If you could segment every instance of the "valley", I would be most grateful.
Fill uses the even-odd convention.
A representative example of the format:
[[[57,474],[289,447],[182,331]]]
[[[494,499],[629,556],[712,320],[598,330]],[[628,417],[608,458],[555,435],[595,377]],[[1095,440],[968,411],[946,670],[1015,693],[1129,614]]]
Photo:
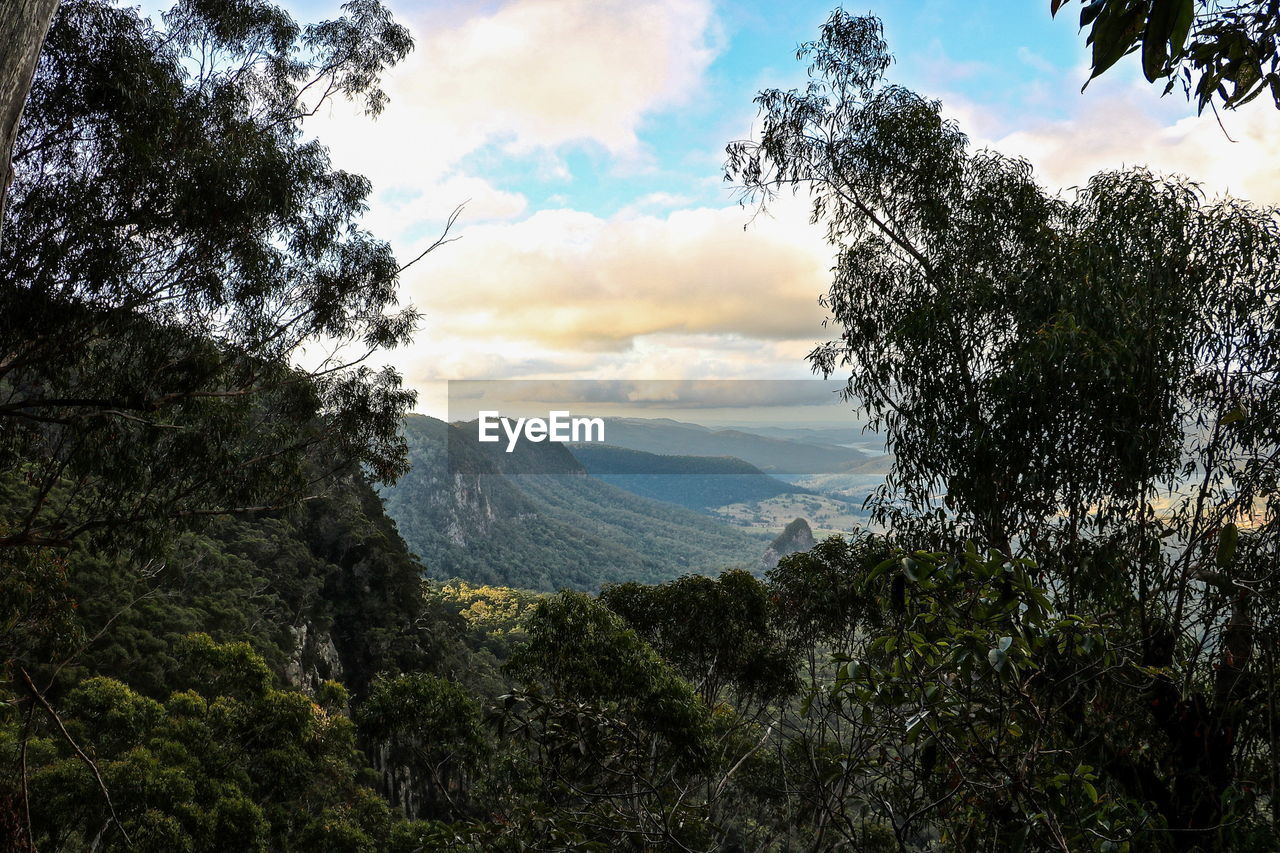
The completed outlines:
[[[657,583],[690,573],[711,575],[737,566],[757,571],[766,546],[789,522],[803,517],[818,534],[845,533],[866,525],[860,502],[849,495],[861,483],[875,478],[857,471],[876,462],[851,449],[667,420],[609,419],[605,430],[608,441],[633,445],[521,443],[510,454],[497,444],[478,442],[475,424],[452,424],[412,414],[403,422],[411,469],[396,485],[381,489],[388,513],[430,578],[507,586],[547,592],[565,588],[594,591],[605,584],[629,581]],[[801,467],[811,471],[789,479],[815,482],[819,489],[784,480],[729,452],[737,450],[775,468]]]

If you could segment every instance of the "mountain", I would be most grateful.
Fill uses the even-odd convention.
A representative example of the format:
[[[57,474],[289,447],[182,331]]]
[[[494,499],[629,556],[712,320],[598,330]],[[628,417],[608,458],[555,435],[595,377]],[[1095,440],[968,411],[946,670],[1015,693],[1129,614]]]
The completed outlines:
[[[395,486],[382,489],[386,509],[411,549],[419,555],[431,576],[539,590],[573,589],[596,590],[602,583],[626,581],[659,582],[692,572],[712,574],[726,567],[756,565],[761,538],[683,507],[649,500],[592,477],[562,444],[521,442],[513,453],[504,453],[503,445],[478,443],[474,427],[446,424],[438,419],[412,415],[404,423],[411,469]]]
[[[769,474],[809,474],[842,472],[866,459],[866,455],[855,449],[826,444],[814,444],[783,438],[776,438],[736,429],[714,429],[667,419],[605,418],[605,443],[622,448],[663,455],[686,456],[731,456],[742,460]]]
[[[697,510],[706,510],[731,504],[759,501],[785,494],[812,494],[809,490],[770,477],[755,466],[736,458],[723,456],[712,457],[664,455],[600,444],[576,444],[568,447],[574,458],[594,477],[635,494]]]
[[[845,446],[862,442],[867,438],[856,423],[851,423],[847,426],[827,428],[780,427],[774,426],[739,425],[732,427],[732,429],[767,437],[820,445]]]
[[[763,568],[767,571],[776,567],[780,559],[791,554],[811,550],[815,545],[815,539],[809,525],[805,519],[797,518],[789,523],[780,535],[776,537],[766,550],[762,560]]]

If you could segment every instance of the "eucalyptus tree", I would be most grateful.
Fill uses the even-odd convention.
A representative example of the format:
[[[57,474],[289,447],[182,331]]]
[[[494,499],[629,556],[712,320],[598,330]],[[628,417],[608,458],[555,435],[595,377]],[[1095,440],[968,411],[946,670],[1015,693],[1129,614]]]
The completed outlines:
[[[769,703],[795,693],[794,650],[786,648],[773,631],[774,613],[765,584],[743,569],[723,571],[718,578],[689,574],[655,587],[632,582],[604,586],[599,600],[620,617],[696,688],[705,705],[712,707],[721,702],[728,702],[743,716],[749,711],[764,713]]]
[[[833,284],[824,299],[838,336],[809,355],[815,372],[847,375],[846,395],[866,410],[872,427],[883,431],[896,460],[885,485],[871,500],[875,515],[906,545],[957,551],[965,538],[1006,557],[1032,557],[1057,613],[1089,612],[1114,630],[1127,651],[1128,694],[1148,697],[1149,732],[1134,734],[1155,757],[1153,787],[1117,775],[1112,781],[1156,809],[1183,846],[1203,844],[1261,803],[1275,802],[1275,662],[1261,658],[1280,625],[1276,593],[1277,368],[1280,339],[1274,296],[1280,286],[1280,216],[1238,199],[1206,200],[1194,183],[1137,169],[1099,174],[1066,197],[1044,190],[1025,161],[972,147],[938,103],[883,80],[890,60],[878,20],[836,13],[798,56],[811,62],[806,88],[761,92],[762,136],[730,145],[726,177],[740,182],[747,199],[766,204],[780,191],[805,192],[836,253]]]
[[[524,744],[521,775],[535,784],[538,819],[587,836],[603,846],[682,850],[706,849],[706,839],[716,831],[707,821],[706,804],[690,794],[706,771],[715,735],[713,717],[691,686],[616,614],[585,595],[567,590],[541,601],[527,624],[529,640],[512,657],[507,667],[522,689],[504,697],[500,721],[503,732],[517,744]]]
[[[1094,0],[1081,3],[1079,25],[1088,31],[1087,42],[1091,48],[1091,79],[1107,71],[1127,54],[1139,52],[1144,76],[1152,83],[1165,81],[1165,95],[1180,85],[1200,109],[1220,103],[1231,110],[1265,94],[1280,108],[1280,51],[1276,48],[1280,32],[1280,8],[1271,0],[1246,0],[1237,3],[1218,0]],[[1049,0],[1055,16],[1069,0]]]
[[[57,0],[17,0],[0,7],[0,43],[6,47],[0,58],[0,217],[2,213],[9,182],[9,167],[13,144],[41,47],[57,5]],[[0,241],[4,236],[0,230]]]
[[[353,723],[341,712],[346,696],[339,684],[315,700],[300,692],[276,689],[267,663],[246,643],[217,644],[207,634],[182,637],[171,649],[184,666],[188,685],[157,702],[118,680],[101,676],[84,679],[64,698],[66,729],[77,734],[80,756],[57,734],[33,738],[28,746],[30,798],[24,816],[31,838],[0,836],[16,851],[126,850],[155,853],[183,850],[398,850],[392,836],[413,829],[363,782]],[[90,765],[81,756],[89,754],[96,760]]]
[[[365,465],[377,478],[393,478],[404,466],[397,422],[412,398],[393,371],[365,368],[362,354],[409,340],[417,314],[395,306],[399,266],[390,247],[358,226],[370,188],[368,180],[333,167],[323,145],[305,134],[302,122],[334,97],[349,97],[375,115],[387,101],[378,76],[412,49],[409,35],[376,0],[352,0],[339,18],[303,27],[268,2],[178,2],[158,23],[105,0],[66,0],[57,11],[40,58],[14,149],[12,183],[0,252],[0,472],[22,508],[0,531],[2,545],[66,545],[83,534],[125,525],[140,536],[160,522],[294,501],[317,491],[306,459],[323,459],[320,477],[337,468]],[[359,347],[350,358],[314,356],[315,347],[346,342]],[[302,346],[314,346],[309,368],[299,367]]]

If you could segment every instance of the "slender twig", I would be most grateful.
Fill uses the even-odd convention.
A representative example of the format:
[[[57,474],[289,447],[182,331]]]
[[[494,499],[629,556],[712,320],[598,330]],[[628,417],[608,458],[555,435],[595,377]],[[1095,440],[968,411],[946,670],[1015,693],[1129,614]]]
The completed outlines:
[[[28,743],[34,709],[34,705],[28,709],[24,722],[21,740],[20,763],[20,774],[21,792],[25,818],[28,850],[32,853],[38,853],[32,822],[29,796],[27,763]]]
[[[436,249],[445,244],[458,240],[461,236],[447,237],[469,200],[456,206],[446,221],[445,225],[437,239],[415,258],[397,270],[398,275]]]
[[[36,701],[45,711],[57,727],[63,738],[81,760],[91,771],[104,798],[112,819],[119,829],[127,846],[132,846],[132,842],[115,809],[108,790],[96,764],[83,750],[71,736],[56,711],[36,686],[25,668],[18,667],[25,686]]]

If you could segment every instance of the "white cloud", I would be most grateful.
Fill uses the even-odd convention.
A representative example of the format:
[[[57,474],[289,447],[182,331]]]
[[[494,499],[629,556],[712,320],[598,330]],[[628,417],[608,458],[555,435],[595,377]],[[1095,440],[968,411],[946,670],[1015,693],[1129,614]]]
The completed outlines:
[[[472,132],[511,137],[513,148],[550,147],[574,140],[593,140],[614,153],[628,152],[637,146],[636,132],[644,114],[686,100],[715,54],[709,40],[712,6],[703,0],[513,0],[491,15],[473,17],[454,30],[427,36],[420,54],[430,70],[403,92],[425,109],[436,109]]]
[[[1158,172],[1182,174],[1202,184],[1212,194],[1228,193],[1260,203],[1280,204],[1280,143],[1280,113],[1266,105],[1250,105],[1237,112],[1222,117],[1222,128],[1211,114],[1185,117],[1172,123],[1161,122],[1134,95],[1092,100],[1085,94],[1081,111],[1069,120],[1036,123],[995,140],[995,148],[1028,157],[1045,183],[1062,187],[1080,185],[1098,171],[1142,164]],[[1143,94],[1149,99],[1155,91]]]
[[[686,195],[659,191],[646,194],[635,200],[618,211],[617,216],[621,218],[644,215],[645,213],[686,207],[692,204],[694,199]]]
[[[803,206],[786,198],[769,217],[759,217],[744,231],[752,213],[737,207],[678,210],[659,217],[632,213],[604,219],[569,209],[541,211],[521,221],[496,222],[460,228],[461,239],[426,257],[404,275],[402,294],[426,315],[415,341],[405,348],[379,354],[378,361],[396,364],[408,384],[422,392],[418,410],[440,414],[441,380],[513,378],[801,378],[810,375],[804,357],[817,341],[827,338],[817,297],[827,289],[832,255],[817,229],[807,224]]]
[[[522,194],[500,190],[491,183],[476,176],[458,174],[441,178],[421,189],[394,187],[377,193],[368,213],[363,217],[362,224],[381,237],[390,240],[401,254],[410,254],[425,236],[435,237],[437,225],[446,220],[458,205],[464,206],[460,223],[513,219],[524,213],[527,207],[527,200]]]
[[[831,252],[816,229],[806,224],[799,205],[785,205],[743,230],[751,214],[737,207],[678,210],[667,215],[604,219],[572,210],[541,211],[521,222],[484,225],[460,231],[462,239],[425,258],[406,275],[405,295],[427,314],[426,340],[438,333],[521,342],[519,351],[619,352],[632,348],[638,338],[654,335],[734,336],[771,341],[820,338],[823,312],[815,300],[828,287]]]
[[[393,70],[383,84],[392,100],[375,123],[337,104],[320,116],[312,128],[332,147],[339,164],[371,177],[376,187],[430,186],[455,170],[461,158],[489,144],[499,144],[505,152],[539,156],[539,169],[553,176],[564,171],[554,152],[565,144],[593,144],[617,158],[644,159],[637,135],[649,114],[682,104],[701,89],[703,76],[719,47],[711,0],[512,0],[493,9],[461,16],[457,7],[404,8],[399,15],[413,30],[418,47],[407,61]]]
[[[539,210],[526,217],[526,198],[458,169],[465,155],[496,142],[499,156],[519,154],[543,175],[572,180],[557,153],[567,144],[590,144],[616,161],[643,161],[639,137],[647,115],[675,106],[697,89],[717,47],[710,0],[654,0],[650,2],[512,0],[478,15],[471,6],[430,31],[423,17],[416,58],[391,81],[392,106],[378,123],[336,121],[339,159],[395,190],[380,197],[369,218],[377,230],[409,236],[472,198],[457,233],[462,239],[425,258],[405,275],[403,296],[426,314],[416,343],[389,355],[412,385],[427,390],[439,379],[526,377],[659,378],[751,378],[807,375],[804,358],[815,341],[828,338],[816,299],[829,285],[832,253],[797,202],[786,198],[744,232],[750,213],[736,207],[687,208],[688,198],[668,191],[641,196],[609,219],[570,209]],[[1188,174],[1214,192],[1230,191],[1261,202],[1280,202],[1280,170],[1275,169],[1280,113],[1260,104],[1223,118],[1236,143],[1229,142],[1211,115],[1196,119],[1151,87],[1114,74],[1080,94],[1081,68],[1054,75],[1039,56],[1023,50],[1022,61],[1035,70],[1016,95],[1032,114],[1001,112],[945,92],[942,100],[979,145],[1030,158],[1043,182],[1056,188],[1081,184],[1095,171],[1137,164]]]
[[[1228,193],[1264,204],[1280,204],[1280,112],[1261,100],[1216,118],[1211,111],[1198,116],[1177,91],[1162,99],[1158,87],[1150,85],[1126,65],[1092,82],[1082,94],[1079,89],[1089,70],[1078,66],[1050,81],[1029,81],[1021,87],[1024,101],[1040,110],[1067,107],[1066,116],[1055,118],[1000,112],[955,93],[941,95],[948,114],[957,117],[963,130],[970,134],[976,146],[988,146],[1008,154],[1026,157],[1034,166],[1041,182],[1055,189],[1083,185],[1095,172],[1142,165],[1161,173],[1183,175],[1201,184],[1211,195]]]
[[[1016,52],[1017,58],[1026,65],[1039,72],[1049,74],[1054,73],[1058,70],[1056,66],[1048,60],[1041,54],[1025,46],[1020,46]]]

